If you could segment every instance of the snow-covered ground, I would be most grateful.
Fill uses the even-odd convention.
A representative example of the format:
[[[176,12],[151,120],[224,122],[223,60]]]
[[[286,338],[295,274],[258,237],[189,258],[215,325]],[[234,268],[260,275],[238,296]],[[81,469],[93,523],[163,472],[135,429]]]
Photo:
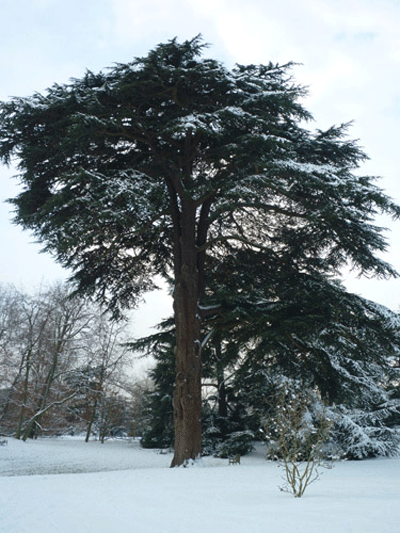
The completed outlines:
[[[8,444],[0,447],[0,533],[267,533],[400,533],[400,458],[336,463],[333,469],[324,472],[320,479],[308,488],[302,499],[296,499],[278,489],[282,484],[282,472],[275,463],[264,461],[262,448],[241,459],[241,465],[229,465],[225,459],[203,458],[203,468],[169,469],[171,455],[141,449],[136,441],[108,441],[104,444],[67,438],[21,442],[8,438]]]

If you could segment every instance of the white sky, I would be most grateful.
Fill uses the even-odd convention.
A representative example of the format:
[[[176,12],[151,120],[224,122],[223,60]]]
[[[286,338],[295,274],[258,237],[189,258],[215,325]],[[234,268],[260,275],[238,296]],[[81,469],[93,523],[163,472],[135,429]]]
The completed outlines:
[[[67,82],[70,77],[80,77],[87,68],[96,72],[116,62],[126,62],[137,56],[144,55],[157,44],[177,36],[180,41],[202,33],[206,42],[212,45],[207,54],[231,66],[235,63],[299,62],[293,73],[297,82],[309,86],[310,94],[304,103],[315,117],[315,127],[323,129],[335,124],[355,120],[350,137],[358,138],[371,160],[362,168],[363,173],[384,176],[380,183],[381,187],[400,203],[399,171],[400,91],[400,0],[225,0],[0,0],[0,101],[12,96],[28,96],[53,84]],[[0,282],[9,282],[29,288],[34,285],[67,277],[48,255],[39,254],[40,247],[32,242],[32,237],[11,224],[9,206],[2,201],[17,194],[16,181],[9,179],[15,171],[0,166]],[[394,309],[400,308],[400,281],[349,280],[350,289]],[[385,220],[378,223],[394,228],[388,236],[390,248],[384,258],[400,271],[400,221],[394,225]],[[153,298],[143,315],[150,314],[155,321],[171,313],[170,302],[167,297]]]

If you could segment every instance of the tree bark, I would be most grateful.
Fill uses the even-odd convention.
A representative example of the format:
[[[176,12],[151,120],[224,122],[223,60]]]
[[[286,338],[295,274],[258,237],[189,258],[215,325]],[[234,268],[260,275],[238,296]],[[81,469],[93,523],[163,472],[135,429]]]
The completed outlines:
[[[176,379],[174,395],[175,453],[171,466],[177,466],[184,465],[200,456],[201,452],[201,361],[200,328],[199,318],[197,314],[197,292],[194,286],[193,277],[187,270],[184,264],[182,275],[175,288],[174,305],[176,325]]]
[[[21,439],[22,427],[24,420],[26,408],[29,392],[29,380],[30,376],[31,364],[32,349],[31,347],[27,350],[26,359],[25,376],[24,380],[22,400],[17,425],[15,436],[16,439]]]
[[[87,443],[89,441],[91,433],[92,426],[94,422],[96,414],[97,408],[98,399],[97,394],[94,401],[94,402],[91,416],[89,421],[88,424],[86,432],[85,441]]]
[[[173,403],[175,432],[174,456],[171,467],[186,465],[201,455],[201,356],[200,317],[198,311],[199,289],[199,275],[197,264],[195,209],[193,205],[182,206],[179,234],[179,240],[176,244],[179,251],[175,258],[175,274],[174,307],[176,334],[175,358],[176,362],[176,378]]]

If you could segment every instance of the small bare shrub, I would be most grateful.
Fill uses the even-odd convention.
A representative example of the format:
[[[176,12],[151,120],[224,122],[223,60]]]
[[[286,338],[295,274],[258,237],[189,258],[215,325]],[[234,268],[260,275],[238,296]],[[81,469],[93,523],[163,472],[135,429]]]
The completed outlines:
[[[316,398],[312,393],[299,390],[291,392],[285,384],[278,388],[274,404],[274,415],[266,428],[267,433],[273,444],[275,457],[282,462],[285,473],[285,483],[281,490],[292,493],[296,497],[302,497],[307,487],[319,478],[319,467],[330,467],[330,463],[325,460],[324,445],[328,439],[332,423],[327,416],[326,411],[321,402],[315,402]]]

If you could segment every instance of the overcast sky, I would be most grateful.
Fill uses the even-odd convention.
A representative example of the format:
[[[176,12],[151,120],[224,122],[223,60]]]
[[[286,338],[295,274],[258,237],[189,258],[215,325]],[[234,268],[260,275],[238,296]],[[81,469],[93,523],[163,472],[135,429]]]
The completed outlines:
[[[116,62],[121,63],[146,54],[151,48],[176,36],[180,41],[191,38],[200,33],[211,46],[206,53],[230,66],[236,63],[298,62],[293,72],[296,81],[309,87],[309,95],[303,104],[314,114],[316,128],[327,128],[331,125],[354,120],[350,135],[358,140],[371,159],[362,168],[362,173],[382,176],[380,186],[400,203],[400,89],[400,0],[89,0],[0,0],[0,101],[12,96],[28,96],[37,91],[41,92],[54,83],[68,82],[69,78],[82,76],[86,69],[98,71]],[[11,224],[10,207],[2,202],[17,193],[17,181],[11,179],[16,170],[0,167],[0,282],[17,284],[29,288],[44,282],[65,278],[66,274],[50,257],[39,253],[40,247],[32,242],[32,237]],[[351,290],[396,310],[400,308],[400,281],[349,280],[348,285]],[[378,223],[393,228],[388,237],[390,248],[384,258],[400,271],[400,221],[395,224],[385,220]],[[165,298],[154,298],[146,311],[152,313],[157,301],[158,314],[165,316],[170,313],[170,302]]]

